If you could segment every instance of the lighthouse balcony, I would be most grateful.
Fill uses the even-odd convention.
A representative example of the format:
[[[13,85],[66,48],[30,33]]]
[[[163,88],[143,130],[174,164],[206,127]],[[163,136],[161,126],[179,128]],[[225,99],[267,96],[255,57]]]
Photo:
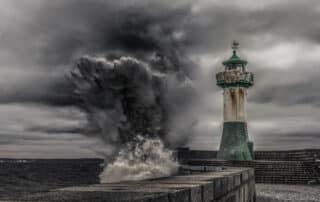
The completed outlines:
[[[249,87],[253,85],[254,83],[254,78],[253,73],[249,72],[233,71],[227,71],[223,72],[220,72],[216,74],[216,77],[217,85],[223,88],[225,87],[236,86],[245,87]]]

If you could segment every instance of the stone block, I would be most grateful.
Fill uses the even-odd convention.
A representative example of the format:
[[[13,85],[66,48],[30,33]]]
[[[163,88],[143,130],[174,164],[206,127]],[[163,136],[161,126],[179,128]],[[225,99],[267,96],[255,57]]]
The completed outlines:
[[[252,168],[248,170],[248,173],[249,177],[248,175],[249,179],[251,178],[254,178],[255,174],[254,173],[254,168],[253,170]]]
[[[222,178],[218,178],[217,180],[216,178],[213,184],[214,186],[214,192],[213,190],[214,194],[214,199],[216,199],[222,196]]]
[[[202,189],[199,185],[198,187],[194,187],[190,189],[190,201],[193,202],[202,202]]]
[[[216,199],[221,197],[227,193],[228,187],[228,178],[226,177],[222,177],[224,178],[215,179],[214,184],[214,198]]]
[[[249,177],[249,174],[246,169],[245,171],[241,172],[241,183],[244,183],[248,181]]]
[[[181,191],[177,191],[169,193],[168,197],[170,202],[189,202],[190,200],[190,190],[179,190]]]
[[[234,174],[234,186],[237,187],[241,185],[241,175],[240,174],[236,174],[235,176]]]
[[[207,183],[202,185],[201,188],[202,186],[202,202],[212,202],[214,199],[214,184],[212,181],[211,183]]]
[[[227,178],[226,176],[227,182],[227,190],[229,193],[232,189],[233,191],[234,185],[234,176],[228,176]]]
[[[168,194],[160,194],[162,195],[157,195],[141,198],[143,199],[137,199],[132,202],[151,202],[149,201],[156,202],[170,202],[169,199],[169,198]]]
[[[223,177],[225,178],[222,178],[222,193],[221,191],[222,195],[225,195],[228,191],[228,183],[229,185],[228,181],[229,182],[227,177]]]

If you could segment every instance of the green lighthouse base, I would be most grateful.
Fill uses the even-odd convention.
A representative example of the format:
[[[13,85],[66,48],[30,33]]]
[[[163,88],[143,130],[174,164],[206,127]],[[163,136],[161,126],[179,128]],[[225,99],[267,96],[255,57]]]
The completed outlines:
[[[252,160],[253,158],[253,147],[252,142],[248,141],[247,124],[244,122],[225,122],[223,128],[223,132],[219,151],[217,157],[218,159],[229,160]]]

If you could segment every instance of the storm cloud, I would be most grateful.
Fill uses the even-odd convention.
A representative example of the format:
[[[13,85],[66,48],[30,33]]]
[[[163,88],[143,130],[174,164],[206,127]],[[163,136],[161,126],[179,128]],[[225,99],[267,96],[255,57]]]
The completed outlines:
[[[253,139],[258,149],[277,149],[315,147],[320,143],[319,125],[320,55],[320,3],[315,0],[304,2],[295,0],[255,2],[246,0],[225,2],[204,0],[196,1],[163,1],[141,0],[125,1],[82,0],[54,1],[30,0],[15,1],[3,0],[0,4],[0,100],[1,152],[13,154],[12,148],[25,142],[24,148],[31,151],[35,148],[40,151],[45,148],[31,147],[40,140],[54,150],[55,144],[49,143],[56,141],[68,142],[70,136],[76,140],[72,148],[64,147],[64,152],[69,151],[71,155],[79,153],[84,156],[91,156],[95,153],[83,148],[91,147],[93,143],[81,135],[85,121],[83,113],[74,107],[78,100],[72,95],[72,87],[66,76],[72,68],[75,60],[84,55],[90,55],[116,57],[123,55],[144,59],[149,58],[156,50],[167,51],[179,50],[177,54],[182,54],[188,61],[179,65],[187,65],[195,74],[194,80],[200,80],[197,84],[202,91],[203,102],[197,111],[202,117],[196,131],[189,144],[195,148],[217,149],[221,132],[222,110],[222,90],[215,86],[214,74],[222,69],[221,62],[231,56],[230,43],[234,38],[240,42],[239,55],[249,61],[248,69],[255,73],[255,85],[248,93],[249,136]],[[39,133],[46,137],[45,142]]]

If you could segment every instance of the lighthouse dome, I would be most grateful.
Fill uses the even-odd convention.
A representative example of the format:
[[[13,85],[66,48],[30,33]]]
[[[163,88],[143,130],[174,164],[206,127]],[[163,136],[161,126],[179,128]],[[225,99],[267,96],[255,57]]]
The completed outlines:
[[[248,62],[247,61],[242,59],[237,55],[236,51],[239,47],[239,43],[237,41],[233,41],[232,46],[233,51],[233,55],[227,60],[223,61],[223,63],[222,64],[229,67],[232,66],[240,65],[243,66],[247,65]]]
[[[228,60],[224,61],[223,62],[222,64],[226,66],[236,65],[238,64],[242,65],[246,65],[248,63],[247,61],[242,59],[238,56],[237,57],[236,52],[234,49],[232,57],[231,56]]]

